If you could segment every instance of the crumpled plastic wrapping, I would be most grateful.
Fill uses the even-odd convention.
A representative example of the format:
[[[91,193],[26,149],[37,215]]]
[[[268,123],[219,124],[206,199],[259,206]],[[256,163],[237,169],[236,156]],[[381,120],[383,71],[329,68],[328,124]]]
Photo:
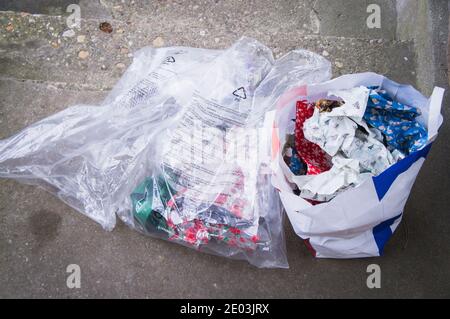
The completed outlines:
[[[386,91],[378,87],[372,87],[368,98],[367,109],[364,115],[366,122],[381,132],[386,138],[387,147],[391,150],[396,150],[405,155],[407,155],[420,149],[425,145],[428,139],[428,134],[426,128],[415,119],[422,114],[419,108],[407,105],[399,102],[392,99]]]
[[[300,176],[295,176],[293,179],[303,198],[321,202],[329,201],[347,188],[359,185],[366,179],[379,174],[418,147],[422,147],[427,140],[427,131],[415,119],[421,112],[417,109],[394,101],[382,90],[360,86],[343,90],[330,90],[327,95],[331,100],[322,99],[315,103],[297,102],[305,107],[309,106],[309,114],[313,108],[313,114],[305,120],[298,116],[298,106],[296,123],[301,125],[302,136],[297,140],[313,143],[315,147],[319,146],[321,151],[331,157],[332,165],[331,169],[322,169],[319,174],[311,174]],[[326,162],[325,156],[316,156],[315,161],[319,158]],[[309,154],[317,155],[315,151],[309,150]]]
[[[269,49],[255,40],[248,38],[242,38],[226,50],[210,50],[184,47],[144,48],[135,53],[134,61],[101,106],[77,105],[42,120],[24,129],[10,138],[0,141],[0,177],[13,178],[21,182],[40,186],[55,194],[67,204],[101,224],[107,230],[114,229],[117,215],[129,226],[149,235],[170,240],[199,250],[237,259],[244,259],[259,267],[287,267],[279,199],[270,183],[270,138],[264,128],[266,112],[274,108],[280,96],[291,88],[308,83],[317,83],[330,78],[331,70],[329,62],[320,56],[304,50],[293,51],[275,61]]]
[[[369,94],[369,89],[362,87],[358,87],[348,90],[331,91],[328,95],[341,98],[345,103],[341,106],[333,109],[329,112],[320,112],[318,108],[315,108],[313,116],[305,121],[304,128],[304,132],[306,139],[320,146],[329,156],[334,156],[340,152],[347,157],[358,160],[363,171],[371,172],[373,175],[377,175],[394,163],[394,159],[391,153],[383,144],[383,138],[381,134],[377,129],[369,128],[363,119]]]

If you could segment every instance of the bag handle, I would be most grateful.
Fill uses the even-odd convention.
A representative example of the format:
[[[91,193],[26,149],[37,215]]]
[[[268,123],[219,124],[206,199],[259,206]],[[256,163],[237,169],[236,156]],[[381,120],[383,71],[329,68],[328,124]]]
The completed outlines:
[[[437,134],[439,128],[442,123],[443,119],[441,113],[441,107],[445,90],[440,87],[435,87],[429,101],[428,127],[428,141],[432,140]]]

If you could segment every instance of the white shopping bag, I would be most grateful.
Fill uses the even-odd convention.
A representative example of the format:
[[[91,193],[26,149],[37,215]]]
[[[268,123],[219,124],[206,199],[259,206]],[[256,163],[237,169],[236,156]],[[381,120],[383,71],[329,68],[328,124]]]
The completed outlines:
[[[356,258],[382,255],[385,244],[401,221],[403,210],[415,179],[436,136],[443,119],[440,112],[444,89],[436,87],[429,100],[410,85],[401,85],[375,73],[362,73],[345,75],[326,82],[294,88],[288,92],[281,98],[273,115],[274,119],[272,134],[272,168],[273,172],[272,183],[279,191],[280,198],[296,233],[303,239],[314,256],[325,258]],[[293,175],[284,161],[281,153],[289,123],[295,116],[295,102],[302,99],[315,100],[326,97],[327,91],[339,89],[349,89],[360,85],[367,86],[381,86],[396,100],[402,103],[420,108],[422,115],[416,119],[428,128],[428,143],[420,150],[399,161],[377,176],[368,179],[358,186],[342,192],[329,202],[313,205],[293,193],[289,183]]]

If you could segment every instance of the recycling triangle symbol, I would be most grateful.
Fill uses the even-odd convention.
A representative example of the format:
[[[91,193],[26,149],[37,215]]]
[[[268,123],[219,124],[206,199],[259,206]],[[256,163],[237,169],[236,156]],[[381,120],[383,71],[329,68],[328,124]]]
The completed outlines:
[[[174,57],[172,56],[170,56],[166,58],[166,62],[170,63],[174,63],[175,61]]]
[[[244,88],[245,87],[241,87],[237,89],[233,92],[233,95],[241,99],[246,99],[246,92]]]

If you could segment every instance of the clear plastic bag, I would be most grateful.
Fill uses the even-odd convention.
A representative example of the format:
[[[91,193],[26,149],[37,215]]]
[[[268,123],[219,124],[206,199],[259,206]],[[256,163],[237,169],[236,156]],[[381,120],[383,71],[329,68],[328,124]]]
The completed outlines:
[[[132,64],[101,106],[77,105],[35,123],[10,138],[0,141],[0,177],[12,178],[25,183],[38,185],[55,194],[66,203],[99,223],[108,231],[114,228],[117,215],[129,226],[146,234],[170,240],[199,250],[237,259],[244,259],[259,267],[287,267],[281,208],[277,194],[270,182],[270,129],[266,128],[265,113],[277,105],[279,97],[291,88],[304,84],[320,82],[330,78],[330,63],[314,53],[302,50],[293,51],[275,61],[270,50],[255,40],[248,38],[242,38],[227,50],[211,50],[181,47],[155,49],[145,48],[137,52]]]

